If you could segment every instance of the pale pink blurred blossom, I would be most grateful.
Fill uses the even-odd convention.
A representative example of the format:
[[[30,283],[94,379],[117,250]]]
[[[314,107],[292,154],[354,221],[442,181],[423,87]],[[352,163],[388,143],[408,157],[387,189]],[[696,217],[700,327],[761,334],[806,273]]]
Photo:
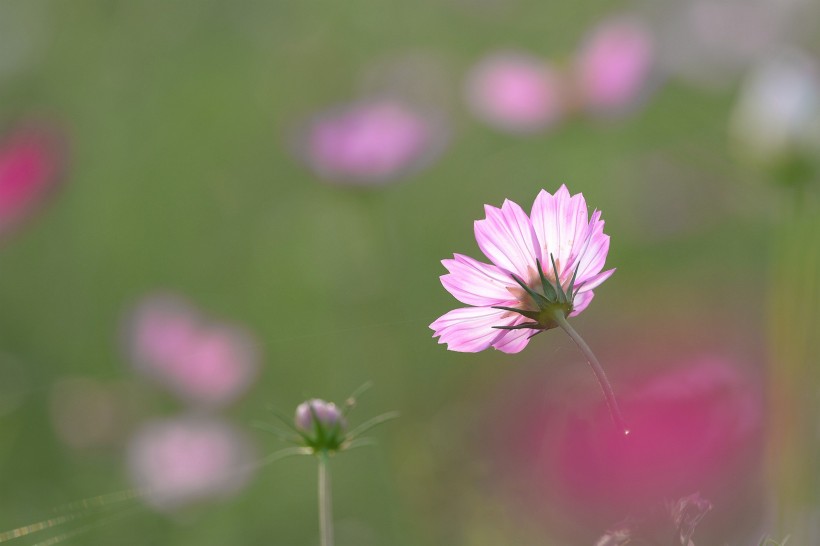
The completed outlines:
[[[365,185],[382,183],[394,179],[428,164],[441,150],[446,140],[446,132],[441,119],[430,112],[423,111],[397,99],[384,98],[363,101],[333,109],[319,115],[309,124],[299,152],[318,176],[327,180]]]
[[[197,310],[181,299],[170,296],[152,296],[142,302],[130,318],[127,334],[133,361],[138,370],[153,378],[187,401],[208,405],[223,405],[234,400],[246,391],[258,371],[258,348],[248,333],[241,328],[207,319]]]
[[[637,103],[646,91],[651,73],[653,60],[653,39],[647,25],[638,18],[630,17],[623,17],[603,22],[589,33],[575,60],[575,71],[584,107],[594,113],[617,113]]]
[[[594,295],[593,290],[611,276],[615,269],[602,271],[609,248],[609,236],[603,233],[604,222],[596,209],[590,218],[583,194],[572,195],[563,184],[554,195],[542,190],[535,200],[529,217],[517,203],[506,200],[500,209],[485,204],[486,219],[475,221],[475,235],[479,247],[492,264],[483,263],[459,254],[442,262],[449,272],[441,277],[442,284],[459,301],[470,306],[456,309],[445,314],[430,325],[440,343],[447,343],[449,351],[478,352],[491,347],[507,353],[517,353],[525,347],[532,336],[546,328],[534,329],[501,329],[521,326],[527,323],[525,315],[497,307],[522,309],[531,312],[539,312],[539,306],[514,278],[516,277],[531,288],[542,287],[539,264],[545,277],[552,283],[558,282],[566,290],[576,272],[574,287],[577,295],[568,307],[568,316],[576,316],[588,306]],[[557,271],[557,279],[552,264],[552,257]]]
[[[30,123],[21,126],[4,135],[0,144],[0,236],[24,220],[37,210],[61,179],[63,173],[65,160],[65,148],[63,139],[55,129],[42,124]]]
[[[247,439],[235,428],[223,422],[199,417],[185,416],[167,420],[150,422],[138,430],[131,439],[127,456],[128,471],[133,482],[147,503],[162,511],[168,511],[201,501],[224,498],[236,492],[246,484],[252,471],[251,451]]]
[[[546,129],[564,116],[562,76],[547,61],[525,53],[509,51],[492,54],[478,63],[468,76],[466,91],[469,106],[477,117],[495,128],[512,133],[530,133]]]

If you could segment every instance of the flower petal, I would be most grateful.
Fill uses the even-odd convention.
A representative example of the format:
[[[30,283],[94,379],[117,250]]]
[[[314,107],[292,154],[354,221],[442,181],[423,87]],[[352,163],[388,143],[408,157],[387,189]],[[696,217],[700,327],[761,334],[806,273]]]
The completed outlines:
[[[500,209],[485,204],[486,219],[475,221],[475,234],[478,245],[482,251],[495,265],[509,273],[513,273],[524,279],[528,278],[535,267],[536,259],[540,259],[539,245],[529,218],[519,205],[506,199]]]
[[[584,293],[592,291],[593,289],[597,287],[610,277],[615,271],[614,268],[598,274],[588,278],[580,285],[576,284],[579,293]]]
[[[462,303],[479,306],[489,306],[513,303],[515,302],[507,288],[516,285],[508,274],[493,265],[483,263],[463,255],[455,254],[453,259],[442,260],[442,264],[447,268],[450,273],[440,277],[443,286]]]
[[[578,271],[576,283],[583,283],[595,276],[603,269],[609,249],[610,240],[609,236],[603,233],[604,221],[600,220],[600,211],[595,211],[590,222],[587,234],[585,235],[583,244],[578,247],[577,252],[570,261],[570,266],[574,271],[577,266]]]
[[[518,330],[503,330],[502,336],[497,339],[492,345],[497,350],[510,354],[517,353],[524,349],[532,336],[536,334],[540,330],[526,329]],[[520,318],[515,321],[516,325],[529,320],[524,317],[519,315]]]
[[[542,189],[534,202],[531,214],[532,225],[538,241],[545,269],[550,270],[550,254],[554,257],[562,281],[566,281],[572,274],[572,270],[568,267],[574,255],[578,253],[578,249],[584,244],[589,225],[587,207],[582,193],[571,196],[564,184],[556,191],[554,196]]]
[[[506,331],[492,327],[512,325],[520,315],[487,307],[469,307],[456,309],[447,313],[432,323],[429,327],[434,330],[434,337],[439,337],[439,344],[446,343],[450,351],[469,352],[478,352],[493,346],[496,341],[504,335]]]
[[[574,298],[573,303],[573,311],[569,315],[570,318],[576,316],[586,309],[586,308],[594,297],[594,292],[590,291],[578,293]]]

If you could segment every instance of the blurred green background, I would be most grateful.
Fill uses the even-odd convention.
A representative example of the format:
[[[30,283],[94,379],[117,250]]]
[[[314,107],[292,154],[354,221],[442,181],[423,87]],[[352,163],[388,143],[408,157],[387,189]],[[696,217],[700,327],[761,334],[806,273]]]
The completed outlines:
[[[461,99],[463,77],[477,58],[503,45],[558,59],[566,58],[589,28],[604,17],[634,6],[628,3],[440,0],[323,2],[182,0],[169,2],[3,0],[0,40],[23,40],[23,60],[0,76],[0,118],[6,125],[28,114],[55,119],[69,134],[71,154],[66,181],[43,211],[3,241],[0,251],[0,532],[52,517],[54,506],[132,487],[123,466],[124,441],[96,449],[75,450],[58,439],[49,410],[54,387],[65,378],[87,378],[136,391],[125,426],[180,411],[176,401],[134,375],[121,344],[123,316],[142,296],[161,290],[182,294],[210,315],[244,326],[258,338],[263,353],[261,371],[248,395],[223,413],[251,436],[261,457],[283,445],[250,425],[268,418],[268,404],[287,414],[308,396],[340,401],[366,380],[376,383],[350,417],[354,423],[390,409],[403,417],[375,432],[380,445],[340,455],[332,461],[338,545],[354,546],[543,544],[547,540],[537,521],[524,523],[491,484],[494,478],[485,440],[502,423],[486,412],[502,384],[517,377],[547,378],[580,368],[577,384],[597,392],[570,340],[557,331],[542,334],[521,355],[449,353],[431,337],[427,324],[458,305],[439,283],[440,260],[458,252],[479,257],[471,222],[484,216],[482,206],[512,199],[527,208],[539,190],[566,185],[602,211],[613,244],[606,264],[619,269],[576,323],[605,364],[611,348],[650,343],[658,331],[693,349],[714,348],[736,354],[748,368],[762,374],[767,360],[768,287],[776,228],[790,215],[790,194],[734,158],[726,132],[736,88],[708,92],[667,77],[642,107],[619,119],[573,119],[552,131],[524,138],[502,134],[471,118]],[[358,188],[322,182],[289,152],[289,132],[314,111],[356,98],[362,71],[382,59],[421,52],[443,69],[450,133],[449,148],[427,168],[380,187]],[[205,503],[167,516],[136,503],[112,504],[79,520],[9,542],[29,545],[77,529],[69,544],[317,545],[314,461],[298,457],[259,469],[248,486],[227,501]],[[616,389],[627,366],[607,366]],[[807,249],[820,245],[810,230]]]

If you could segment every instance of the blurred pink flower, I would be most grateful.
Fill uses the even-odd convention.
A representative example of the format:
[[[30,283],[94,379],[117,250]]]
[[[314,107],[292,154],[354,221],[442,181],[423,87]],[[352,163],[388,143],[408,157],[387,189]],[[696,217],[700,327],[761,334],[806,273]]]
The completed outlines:
[[[130,442],[127,458],[127,464],[131,478],[148,503],[161,510],[170,510],[198,501],[225,497],[239,490],[247,481],[251,472],[250,450],[246,440],[236,429],[220,421],[191,417],[184,417],[168,420],[151,422],[137,431]]]
[[[29,124],[20,127],[7,134],[0,143],[0,236],[35,211],[49,193],[59,181],[63,171],[65,155],[63,141],[55,130],[42,125]]]
[[[468,102],[475,115],[490,125],[504,131],[516,133],[528,133],[541,130],[553,124],[563,116],[562,92],[563,82],[560,74],[546,61],[524,53],[510,52],[500,52],[492,55],[479,62],[469,75],[466,88]]]
[[[589,33],[576,59],[575,64],[579,86],[585,108],[593,112],[607,113],[620,111],[636,103],[646,89],[653,62],[653,41],[647,26],[638,19],[625,17],[604,22]]]
[[[544,286],[541,274],[553,285],[568,289],[575,273],[573,296],[564,310],[570,316],[575,316],[585,309],[593,297],[593,290],[613,273],[614,269],[602,272],[609,246],[609,236],[603,233],[604,223],[598,210],[589,217],[585,200],[582,194],[571,195],[563,184],[554,196],[543,190],[537,195],[530,217],[514,202],[506,200],[500,209],[485,204],[486,219],[475,222],[475,235],[479,247],[493,265],[486,264],[460,254],[441,262],[450,272],[441,277],[442,284],[458,300],[470,306],[448,312],[430,325],[441,343],[447,343],[449,351],[476,352],[492,347],[507,353],[515,353],[522,350],[533,335],[552,326],[544,314],[538,299],[529,294],[518,281],[536,290]],[[531,315],[534,322],[528,322],[526,315],[503,308],[520,309]],[[558,280],[552,267],[553,257]]]
[[[543,389],[511,392],[510,412],[502,418],[510,425],[497,441],[499,461],[507,480],[514,477],[533,485],[532,494],[540,499],[543,510],[532,514],[539,519],[547,513],[555,530],[572,538],[572,543],[588,543],[615,522],[658,504],[699,491],[714,504],[714,511],[703,523],[708,539],[699,538],[697,544],[735,543],[727,536],[737,532],[738,524],[758,516],[761,508],[764,406],[760,385],[729,361],[719,356],[706,355],[689,360],[686,366],[645,375],[621,390],[620,401],[632,432],[626,441],[611,426],[607,409],[598,403],[578,403],[579,396],[573,396],[574,416],[566,420],[567,399],[545,406]],[[746,532],[757,532],[746,524]]]
[[[130,320],[128,333],[133,361],[139,370],[157,380],[178,395],[192,402],[214,405],[224,404],[234,400],[246,390],[257,372],[257,347],[248,334],[236,327],[208,321],[182,300],[173,297],[155,296],[147,299],[137,308]]]
[[[362,102],[329,111],[318,116],[309,126],[301,152],[309,165],[320,177],[335,181],[345,181],[349,183],[368,184],[380,183],[397,177],[430,161],[441,149],[445,141],[443,125],[440,120],[394,99],[381,99]]]

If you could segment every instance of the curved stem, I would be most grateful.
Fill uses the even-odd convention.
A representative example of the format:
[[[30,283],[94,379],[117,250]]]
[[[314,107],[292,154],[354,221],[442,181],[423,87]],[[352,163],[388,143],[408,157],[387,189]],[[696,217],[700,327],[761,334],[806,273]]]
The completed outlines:
[[[327,453],[321,453],[319,456],[318,473],[318,490],[319,512],[321,546],[333,546],[333,532],[332,507],[331,486]]]
[[[579,348],[586,358],[597,380],[602,391],[611,416],[614,423],[623,433],[626,437],[630,432],[624,421],[612,387],[599,361],[590,348],[581,336],[569,323],[562,312],[559,311],[555,313],[555,321],[569,336]]]

